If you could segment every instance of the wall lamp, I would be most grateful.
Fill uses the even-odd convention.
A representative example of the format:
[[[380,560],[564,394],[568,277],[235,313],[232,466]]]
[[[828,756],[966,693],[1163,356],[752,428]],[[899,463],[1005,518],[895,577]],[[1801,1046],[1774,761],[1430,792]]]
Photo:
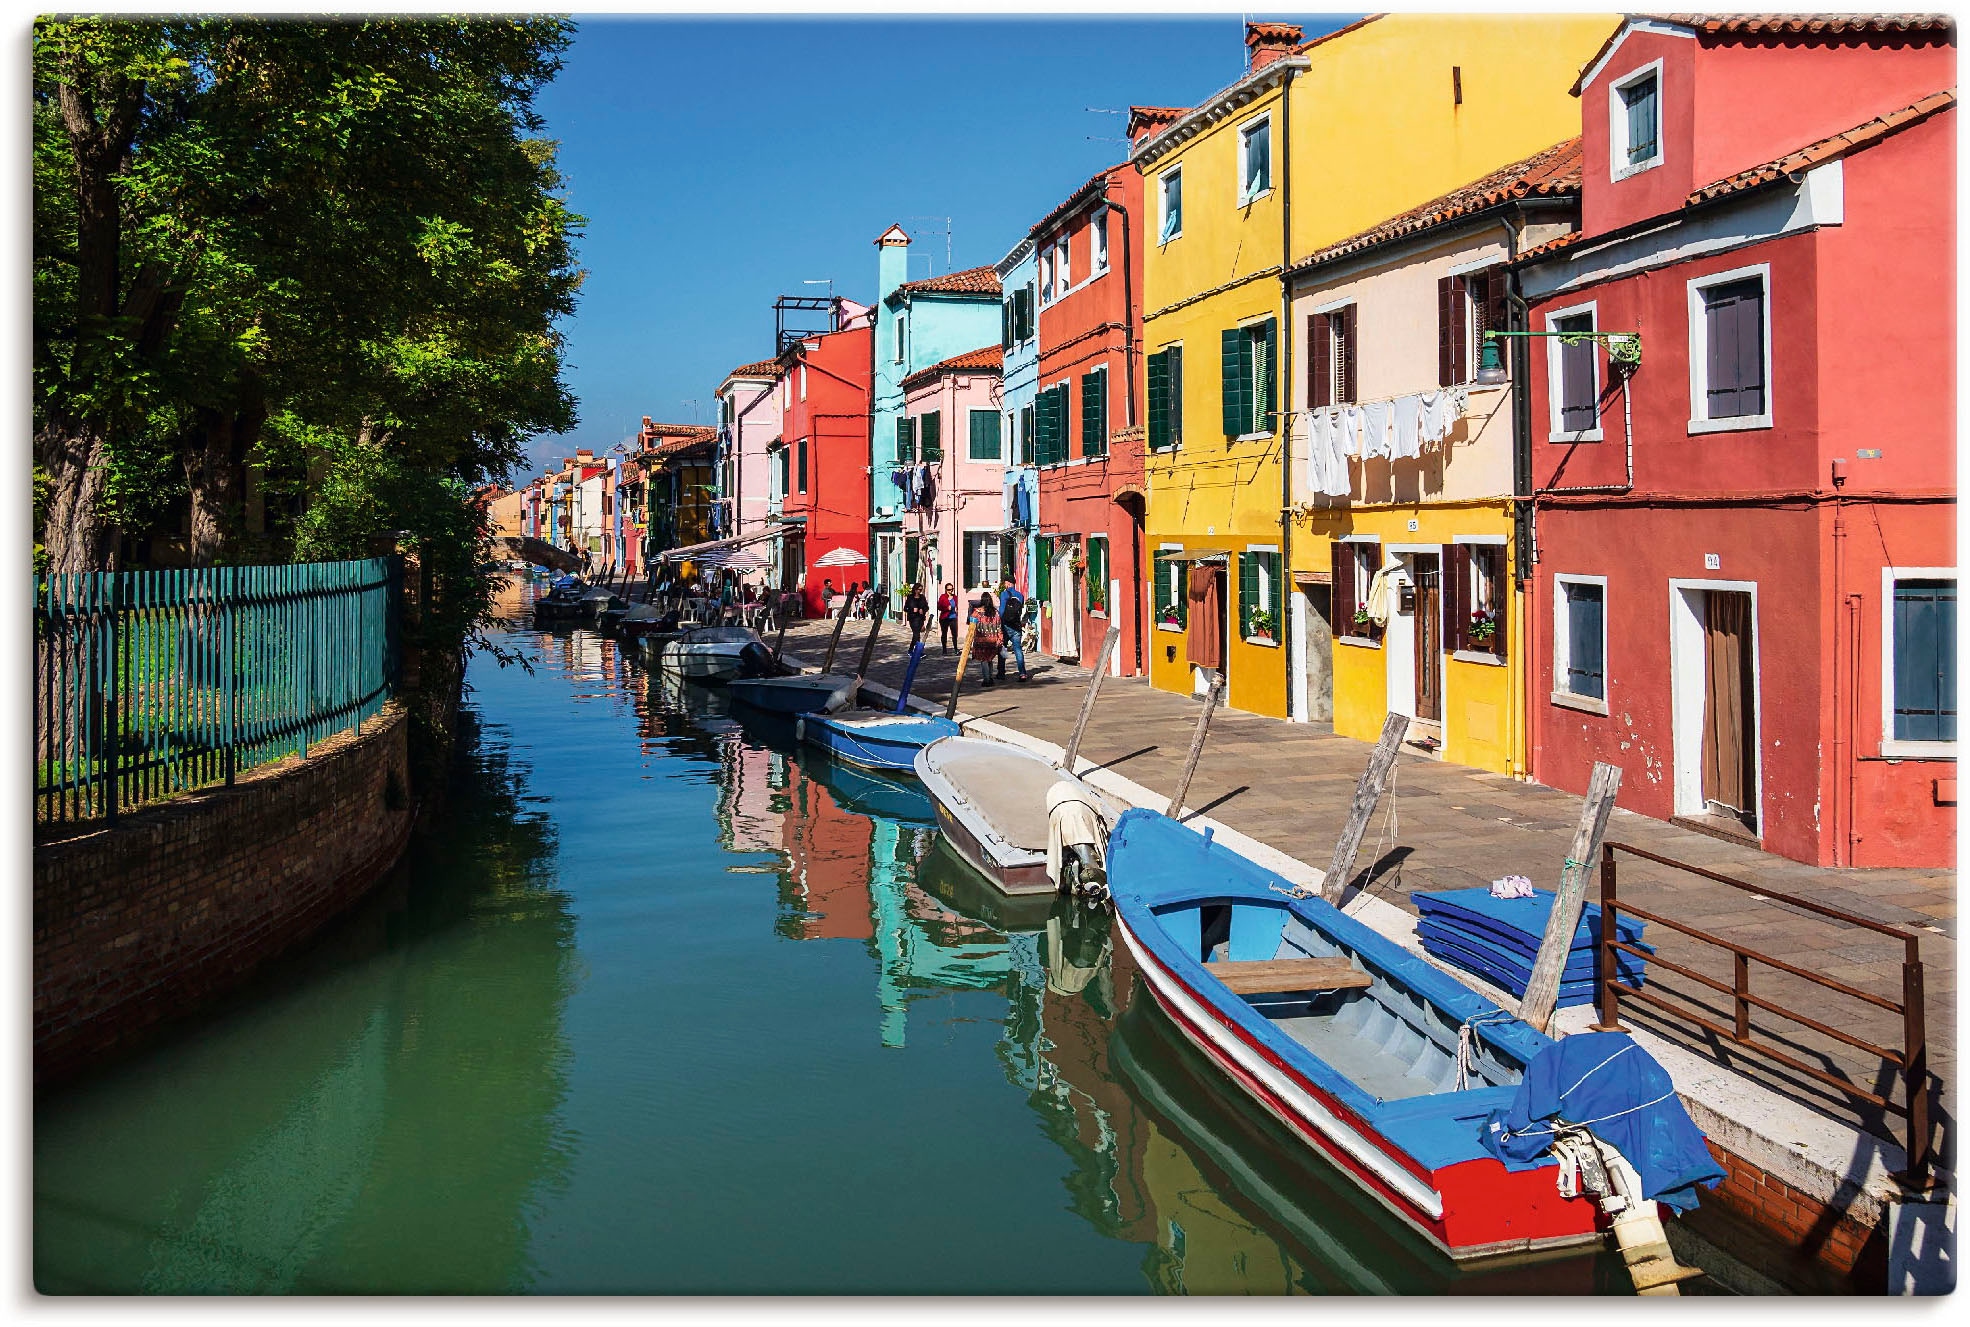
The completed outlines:
[[[1507,380],[1498,337],[1555,337],[1566,345],[1598,343],[1604,346],[1614,371],[1627,375],[1636,371],[1641,364],[1642,351],[1639,333],[1586,331],[1484,331],[1479,367],[1474,380],[1481,385],[1499,385]]]

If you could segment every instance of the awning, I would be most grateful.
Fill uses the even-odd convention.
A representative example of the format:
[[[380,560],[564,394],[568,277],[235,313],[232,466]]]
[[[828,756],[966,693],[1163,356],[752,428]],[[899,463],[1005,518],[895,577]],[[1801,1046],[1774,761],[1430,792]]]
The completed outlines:
[[[1332,583],[1332,570],[1307,571],[1295,570],[1291,575],[1296,584],[1326,586]]]
[[[1168,562],[1209,561],[1229,558],[1230,550],[1218,548],[1196,548],[1194,549],[1159,549],[1154,551],[1154,557]]]
[[[661,562],[690,560],[712,551],[735,548],[781,536],[785,532],[778,528],[750,534],[708,541],[667,550],[654,559]]]

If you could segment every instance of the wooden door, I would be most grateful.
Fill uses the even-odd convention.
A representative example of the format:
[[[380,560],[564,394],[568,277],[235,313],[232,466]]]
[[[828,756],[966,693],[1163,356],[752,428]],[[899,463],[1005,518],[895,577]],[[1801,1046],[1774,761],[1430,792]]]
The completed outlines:
[[[1752,617],[1749,593],[1734,591],[1708,591],[1706,598],[1705,658],[1705,708],[1703,738],[1702,790],[1707,809],[1756,828],[1757,746],[1754,700]]]
[[[1414,642],[1415,718],[1440,723],[1442,716],[1442,633],[1440,557],[1435,554],[1416,554],[1413,559],[1412,572],[1414,580]]]

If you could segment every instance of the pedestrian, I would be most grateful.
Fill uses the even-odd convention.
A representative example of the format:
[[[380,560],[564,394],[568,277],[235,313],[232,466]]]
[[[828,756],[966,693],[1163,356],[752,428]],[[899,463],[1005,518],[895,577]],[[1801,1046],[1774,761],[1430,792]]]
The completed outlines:
[[[972,651],[982,667],[982,687],[989,688],[994,685],[994,666],[1000,655],[1003,630],[992,596],[988,590],[981,593],[969,619],[974,628]]]
[[[830,578],[825,578],[821,598],[824,615],[833,616],[835,609],[836,590]]]
[[[940,627],[940,643],[942,651],[947,653],[957,647],[958,600],[953,582],[946,582],[937,603],[937,609]]]
[[[852,581],[848,591],[850,606],[850,613],[853,618],[859,619],[864,616],[865,597],[861,583]]]
[[[927,628],[930,605],[920,582],[910,586],[903,605],[903,611],[912,632],[911,644],[913,648],[921,642]]]
[[[999,612],[1006,645],[1015,658],[1018,679],[1022,684],[1029,680],[1024,659],[1022,634],[1025,620],[1026,601],[1011,577],[1002,577]],[[1002,679],[1005,675],[1005,655],[1003,651],[998,659],[997,676]]]

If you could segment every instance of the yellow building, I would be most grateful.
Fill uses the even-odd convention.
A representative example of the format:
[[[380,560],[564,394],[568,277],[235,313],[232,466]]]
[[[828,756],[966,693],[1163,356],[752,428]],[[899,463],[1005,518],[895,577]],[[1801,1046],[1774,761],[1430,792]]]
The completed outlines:
[[[1567,88],[1615,24],[1613,17],[1394,14],[1370,18],[1305,43],[1291,24],[1247,24],[1248,74],[1188,112],[1144,112],[1132,119],[1133,159],[1147,181],[1143,305],[1149,501],[1144,525],[1152,585],[1152,684],[1181,693],[1203,689],[1206,675],[1192,661],[1223,666],[1229,704],[1264,715],[1311,718],[1304,685],[1308,607],[1298,587],[1329,571],[1331,530],[1296,535],[1280,410],[1288,410],[1307,334],[1288,317],[1286,273],[1292,262],[1570,136],[1579,118]]]

